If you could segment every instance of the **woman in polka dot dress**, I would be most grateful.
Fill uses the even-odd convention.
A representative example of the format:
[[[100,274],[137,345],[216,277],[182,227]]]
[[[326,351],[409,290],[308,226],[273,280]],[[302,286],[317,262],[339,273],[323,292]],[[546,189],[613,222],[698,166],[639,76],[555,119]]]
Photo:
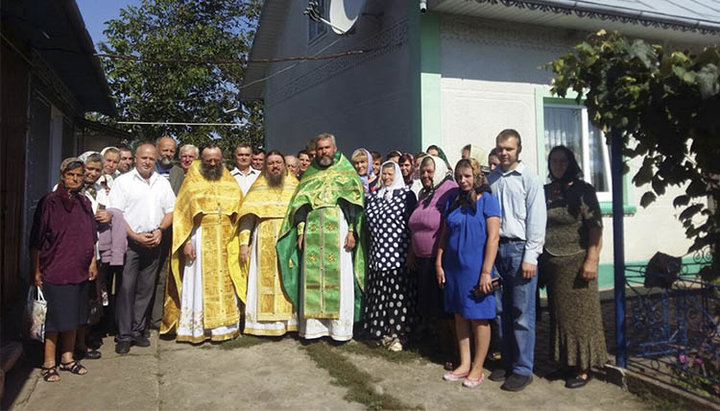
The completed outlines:
[[[399,166],[396,162],[388,161],[381,166],[381,188],[375,193],[366,197],[366,221],[369,234],[369,247],[365,296],[366,302],[364,309],[365,330],[372,338],[381,339],[384,345],[391,351],[401,351],[406,337],[410,331],[415,307],[415,286],[411,280],[405,261],[407,256],[410,236],[408,225],[408,219],[416,204],[415,194],[405,186]]]

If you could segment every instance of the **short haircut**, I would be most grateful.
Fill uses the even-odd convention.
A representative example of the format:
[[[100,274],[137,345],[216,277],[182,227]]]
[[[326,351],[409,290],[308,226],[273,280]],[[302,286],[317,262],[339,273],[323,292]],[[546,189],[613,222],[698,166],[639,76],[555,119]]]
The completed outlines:
[[[261,148],[256,148],[252,151],[252,155],[256,155],[261,154],[265,155],[267,153]]]
[[[166,138],[172,140],[176,147],[177,147],[177,141],[173,138],[169,136],[162,136],[158,138],[157,138],[155,142],[155,145],[158,146],[161,141]]]
[[[334,135],[326,132],[327,133],[323,133],[319,134],[315,140],[315,146],[316,146],[318,141],[320,140],[324,140],[329,139],[331,140],[333,146],[337,147],[335,137]]]
[[[488,155],[488,159],[490,157],[496,156],[494,157],[499,157],[499,154],[496,147],[495,147],[491,149]]]
[[[313,151],[316,149],[316,144],[317,136],[316,138],[310,139],[306,144],[305,148],[308,152]]]
[[[370,152],[373,159],[373,161],[380,160],[382,160],[382,156],[380,152],[376,151],[372,151]]]
[[[297,154],[298,159],[301,155],[305,155],[309,157],[310,157],[310,153],[305,149],[301,149]]]
[[[247,148],[252,150],[252,146],[250,144],[243,142],[241,142],[236,146],[234,151],[241,148]]]
[[[438,146],[433,144],[433,145],[428,146],[426,150],[424,151],[428,152],[433,149],[439,152],[441,151],[439,147]]]
[[[199,158],[200,154],[198,147],[192,144],[186,144],[182,146],[181,145],[179,152],[181,156],[183,152],[187,150],[192,150],[194,153],[195,157]]]
[[[419,159],[423,158],[428,155],[427,154],[427,153],[421,151],[421,152],[416,153],[414,157],[416,160]]]
[[[521,138],[519,132],[514,129],[504,129],[498,134],[496,138],[496,142],[501,140],[503,141],[513,137],[517,139],[518,143],[518,146],[522,146],[522,143]]]
[[[390,151],[386,156],[386,160],[388,160],[392,157],[398,157],[402,156],[402,153],[400,151],[394,150],[392,151]]]

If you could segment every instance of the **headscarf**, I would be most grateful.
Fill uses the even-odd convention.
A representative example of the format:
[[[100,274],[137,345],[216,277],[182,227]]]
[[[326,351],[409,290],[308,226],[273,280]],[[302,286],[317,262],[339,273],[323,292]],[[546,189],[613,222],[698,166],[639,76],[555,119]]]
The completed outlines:
[[[452,167],[449,162],[446,155],[440,146],[434,145],[438,152],[438,156],[445,164],[448,170],[450,170],[452,174],[452,168]],[[438,161],[435,162],[437,168]],[[428,149],[432,147],[434,146],[429,146]],[[427,149],[426,152],[428,151]]]
[[[384,167],[388,164],[392,164],[394,168],[395,173],[393,181],[388,187],[384,182],[381,178],[381,187],[377,193],[378,197],[385,199],[390,199],[394,191],[405,187],[404,179],[403,179],[399,165],[393,161],[386,161],[382,163],[380,168],[381,174]]]
[[[443,172],[442,168],[443,164],[447,166],[447,161],[440,157],[428,154],[426,157],[430,157],[433,161],[435,165],[435,172],[433,176],[433,191],[442,184],[445,180],[449,178],[453,178],[453,174],[452,170],[445,168],[447,169]]]
[[[90,155],[94,154],[98,154],[102,155],[103,154],[96,152],[98,151],[94,151],[90,150],[92,151],[87,151],[78,156],[78,159],[82,161],[84,163],[86,162]],[[100,162],[103,163],[104,163],[104,161]]]
[[[448,169],[443,170],[442,165],[446,164],[444,160],[440,157],[429,154],[423,159],[424,162],[425,158],[431,158],[435,166],[435,172],[433,176],[433,186],[429,189],[423,187],[420,193],[426,195],[426,201],[430,201],[435,190],[444,182],[449,179],[453,179],[453,172]],[[422,169],[422,162],[421,167]]]
[[[84,168],[84,162],[76,157],[70,157],[62,160],[60,167],[60,179],[55,191],[60,197],[64,207],[68,212],[72,210],[74,203],[73,197],[79,194],[79,190],[71,191],[67,189],[63,180],[63,175],[68,171],[80,167]]]
[[[369,185],[370,181],[374,175],[373,164],[373,159],[371,153],[367,149],[363,148],[358,148],[353,152],[351,156],[351,160],[355,157],[358,152],[364,152],[366,156],[367,160],[367,166],[366,175],[361,175],[359,176],[364,188],[364,192],[367,193],[369,192]]]
[[[475,159],[482,168],[487,167],[487,163],[488,157],[486,151],[477,145],[475,144],[467,144],[470,150],[469,157]]]

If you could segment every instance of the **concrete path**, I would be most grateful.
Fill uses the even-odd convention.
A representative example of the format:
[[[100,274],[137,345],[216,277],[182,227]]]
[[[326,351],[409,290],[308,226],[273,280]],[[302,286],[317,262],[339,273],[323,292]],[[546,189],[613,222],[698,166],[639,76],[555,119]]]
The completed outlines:
[[[61,371],[62,382],[47,384],[40,378],[38,369],[31,371],[13,401],[12,409],[19,410],[69,409],[74,410],[158,410],[182,409],[203,410],[232,409],[308,409],[345,410],[364,409],[365,405],[345,400],[347,389],[333,384],[333,378],[310,358],[300,342],[292,338],[271,341],[252,346],[231,348],[209,343],[199,346],[160,340],[153,334],[151,348],[133,347],[129,355],[121,357],[114,353],[112,339],[107,339],[102,349],[103,359],[83,362],[89,369],[88,376],[77,376]],[[562,381],[552,382],[536,377],[533,384],[520,394],[501,391],[498,383],[487,381],[473,390],[465,389],[458,383],[448,383],[441,380],[443,368],[420,357],[397,364],[377,355],[345,347],[328,346],[349,360],[358,369],[371,375],[377,391],[393,396],[409,406],[427,410],[506,409],[586,409],[609,410],[642,409],[643,405],[638,398],[614,385],[596,380],[579,390],[566,390]]]

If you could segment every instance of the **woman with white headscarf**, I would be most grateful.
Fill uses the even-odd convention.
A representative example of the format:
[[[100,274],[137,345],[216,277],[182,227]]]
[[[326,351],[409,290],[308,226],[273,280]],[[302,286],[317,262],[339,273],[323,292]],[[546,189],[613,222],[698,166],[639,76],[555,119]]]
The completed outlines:
[[[452,336],[452,317],[445,314],[443,304],[443,292],[437,282],[435,267],[435,256],[437,252],[439,235],[441,231],[444,208],[449,198],[457,193],[458,187],[453,178],[452,172],[447,169],[446,163],[442,158],[432,155],[426,155],[420,164],[419,171],[420,180],[423,186],[418,199],[418,203],[409,220],[408,224],[411,234],[411,248],[408,254],[408,267],[416,272],[415,276],[417,283],[417,313],[420,317],[421,326],[432,338],[436,338],[435,344],[439,347],[449,347]],[[452,367],[452,363],[448,362],[445,367]]]
[[[411,327],[415,309],[414,302],[415,287],[411,280],[406,264],[410,235],[408,225],[408,219],[416,204],[415,194],[405,186],[398,163],[387,161],[381,165],[380,190],[366,198],[366,222],[369,234],[369,247],[365,295],[366,303],[364,308],[365,330],[372,338],[381,339],[384,345],[391,351],[401,351]]]

